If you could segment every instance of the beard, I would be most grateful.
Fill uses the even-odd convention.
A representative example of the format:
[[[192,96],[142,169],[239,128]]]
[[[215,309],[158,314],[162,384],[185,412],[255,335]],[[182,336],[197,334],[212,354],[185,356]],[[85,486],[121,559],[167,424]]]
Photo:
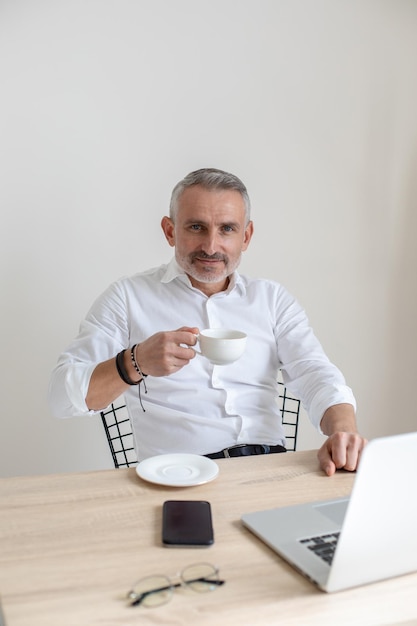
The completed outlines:
[[[216,283],[226,279],[236,270],[240,262],[241,255],[231,261],[229,257],[220,253],[209,255],[202,251],[190,253],[187,257],[177,257],[177,261],[180,266],[190,277],[199,282],[204,283]],[[215,268],[208,265],[202,268],[201,265],[204,260],[211,261],[217,261]]]

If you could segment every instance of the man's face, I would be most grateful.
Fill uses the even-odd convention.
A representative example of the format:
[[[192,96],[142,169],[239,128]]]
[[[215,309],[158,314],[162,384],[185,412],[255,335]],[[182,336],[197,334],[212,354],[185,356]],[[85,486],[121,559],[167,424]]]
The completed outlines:
[[[245,203],[240,193],[234,190],[208,190],[196,184],[186,189],[179,198],[178,212],[174,224],[169,217],[164,217],[161,224],[169,244],[175,247],[175,254],[177,262],[190,278],[192,285],[209,295],[224,290],[228,283],[228,278],[239,265],[242,252],[247,249],[253,232],[253,223],[245,224]]]

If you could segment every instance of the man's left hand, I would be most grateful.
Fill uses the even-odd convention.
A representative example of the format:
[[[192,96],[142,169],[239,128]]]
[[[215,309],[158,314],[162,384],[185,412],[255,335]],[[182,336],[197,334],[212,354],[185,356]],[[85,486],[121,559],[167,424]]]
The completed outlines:
[[[329,436],[318,452],[318,457],[321,469],[330,477],[339,469],[344,469],[350,471],[354,471],[357,469],[362,451],[368,441],[358,434],[357,430],[355,412],[352,405],[343,403],[331,406],[325,412],[321,421],[321,426],[322,432]]]
[[[350,471],[354,471],[357,469],[362,451],[368,441],[355,432],[336,432],[330,435],[318,452],[318,457],[321,469],[329,476],[332,476],[338,469],[342,469]]]

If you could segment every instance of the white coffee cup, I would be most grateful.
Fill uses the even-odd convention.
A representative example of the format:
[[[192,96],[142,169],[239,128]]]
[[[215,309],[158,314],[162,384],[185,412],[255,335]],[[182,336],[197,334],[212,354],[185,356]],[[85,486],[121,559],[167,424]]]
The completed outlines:
[[[247,335],[241,331],[220,328],[216,329],[203,329],[197,337],[201,351],[195,350],[200,354],[206,357],[212,364],[221,365],[226,365],[232,363],[240,358],[244,352],[246,344]]]

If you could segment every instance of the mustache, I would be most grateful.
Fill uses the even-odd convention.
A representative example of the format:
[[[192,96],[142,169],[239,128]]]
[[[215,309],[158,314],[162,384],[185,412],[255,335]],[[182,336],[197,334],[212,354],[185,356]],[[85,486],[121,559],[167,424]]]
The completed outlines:
[[[211,260],[227,262],[227,258],[226,256],[219,253],[216,253],[212,255],[209,255],[203,251],[199,252],[195,252],[190,255],[192,263],[195,259],[202,260]]]

